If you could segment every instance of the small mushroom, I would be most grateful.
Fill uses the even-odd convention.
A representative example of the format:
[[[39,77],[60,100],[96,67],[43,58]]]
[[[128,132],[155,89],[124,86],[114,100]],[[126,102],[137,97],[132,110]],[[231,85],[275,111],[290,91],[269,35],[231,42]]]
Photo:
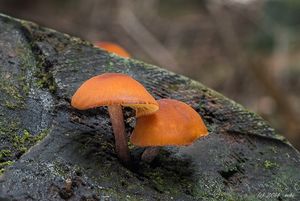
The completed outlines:
[[[201,137],[208,135],[208,131],[199,114],[192,108],[188,105],[182,102],[176,100],[168,99],[162,99],[157,101],[159,104],[159,110],[153,114],[145,116],[139,117],[137,120],[135,128],[131,136],[130,140],[132,144],[138,146],[143,147],[147,147],[142,156],[143,161],[151,162],[159,152],[159,147],[164,146],[179,146],[188,145],[192,144],[195,140]]]
[[[117,54],[119,56],[126,58],[130,58],[131,56],[124,48],[114,43],[110,42],[106,42],[102,41],[103,42],[96,42],[95,45],[96,47],[101,48],[109,52]]]
[[[77,109],[82,110],[104,106],[108,106],[108,110],[112,124],[114,134],[115,138],[116,152],[120,160],[126,164],[128,164],[130,160],[129,150],[128,149],[123,116],[122,110],[122,106],[132,107],[136,111],[136,115],[139,116],[150,114],[158,110],[158,104],[155,100],[141,84],[129,76],[124,74],[116,73],[106,73],[91,78],[83,83],[75,93],[72,98],[71,103],[72,106]]]

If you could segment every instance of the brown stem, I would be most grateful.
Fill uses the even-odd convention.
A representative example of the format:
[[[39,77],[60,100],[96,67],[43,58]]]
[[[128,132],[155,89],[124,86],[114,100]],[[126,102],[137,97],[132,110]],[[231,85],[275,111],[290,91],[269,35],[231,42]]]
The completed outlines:
[[[158,155],[160,148],[158,147],[150,147],[146,148],[141,157],[142,160],[149,163],[153,161],[156,156]]]
[[[128,164],[129,164],[130,160],[129,150],[128,147],[126,134],[125,129],[123,114],[121,106],[108,106],[108,110],[112,124],[115,140],[116,152],[118,156],[118,157],[123,163]]]

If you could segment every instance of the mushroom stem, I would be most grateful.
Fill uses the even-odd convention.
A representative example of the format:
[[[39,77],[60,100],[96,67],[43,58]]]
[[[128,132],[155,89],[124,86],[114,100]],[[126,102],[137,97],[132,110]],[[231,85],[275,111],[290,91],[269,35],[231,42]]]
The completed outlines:
[[[158,155],[160,148],[158,147],[150,147],[146,148],[141,157],[142,160],[149,163],[153,161],[156,156]]]
[[[125,129],[124,120],[123,116],[122,107],[117,105],[112,105],[114,106],[108,106],[108,110],[109,114],[112,124],[115,140],[116,152],[118,156],[118,157],[123,163],[127,164],[130,162],[130,158],[127,140]]]

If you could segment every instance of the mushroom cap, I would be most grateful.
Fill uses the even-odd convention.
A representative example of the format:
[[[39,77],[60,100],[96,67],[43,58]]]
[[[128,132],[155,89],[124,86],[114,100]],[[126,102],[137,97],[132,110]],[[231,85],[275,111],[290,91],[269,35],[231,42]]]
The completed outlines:
[[[204,136],[208,135],[208,131],[199,114],[192,108],[188,105],[182,102],[176,100],[168,99],[162,99],[157,101],[159,104],[159,110],[151,115],[143,116],[138,118],[136,124],[135,128],[131,136],[130,140],[132,144],[143,147],[148,146],[156,146],[179,145],[189,145],[197,139]]]
[[[114,43],[110,42],[106,42],[102,41],[104,42],[99,42],[95,43],[96,46],[100,48],[104,49],[109,52],[114,53],[122,57],[126,58],[130,58],[131,56],[125,49],[118,45]]]
[[[71,101],[71,105],[75,108],[81,110],[89,109],[102,106],[119,105],[130,107],[136,110],[136,115],[139,116],[150,114],[158,110],[158,104],[156,101],[143,86],[143,85],[129,76],[124,74],[118,73],[106,73],[91,78],[83,83],[77,90],[73,96]]]

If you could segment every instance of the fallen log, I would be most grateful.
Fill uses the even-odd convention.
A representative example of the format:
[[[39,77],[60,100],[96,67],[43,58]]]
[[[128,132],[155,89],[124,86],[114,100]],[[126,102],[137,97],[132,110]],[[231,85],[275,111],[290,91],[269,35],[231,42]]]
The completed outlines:
[[[290,144],[276,133],[262,118],[229,99],[197,82],[185,77],[137,60],[125,59],[96,48],[86,41],[25,21],[12,18],[4,15],[0,15],[0,175],[0,200],[174,200],[299,200],[300,184],[300,155]],[[114,150],[114,140],[107,110],[102,108],[79,112],[70,106],[70,98],[81,83],[91,77],[105,72],[118,72],[128,74],[143,84],[155,98],[173,98],[188,103],[203,117],[210,134],[206,137],[187,147],[164,147],[158,156],[150,165],[139,161],[142,149],[129,146],[134,159],[134,166],[129,170],[120,164]],[[127,133],[131,132],[135,123],[131,111],[125,109]]]

